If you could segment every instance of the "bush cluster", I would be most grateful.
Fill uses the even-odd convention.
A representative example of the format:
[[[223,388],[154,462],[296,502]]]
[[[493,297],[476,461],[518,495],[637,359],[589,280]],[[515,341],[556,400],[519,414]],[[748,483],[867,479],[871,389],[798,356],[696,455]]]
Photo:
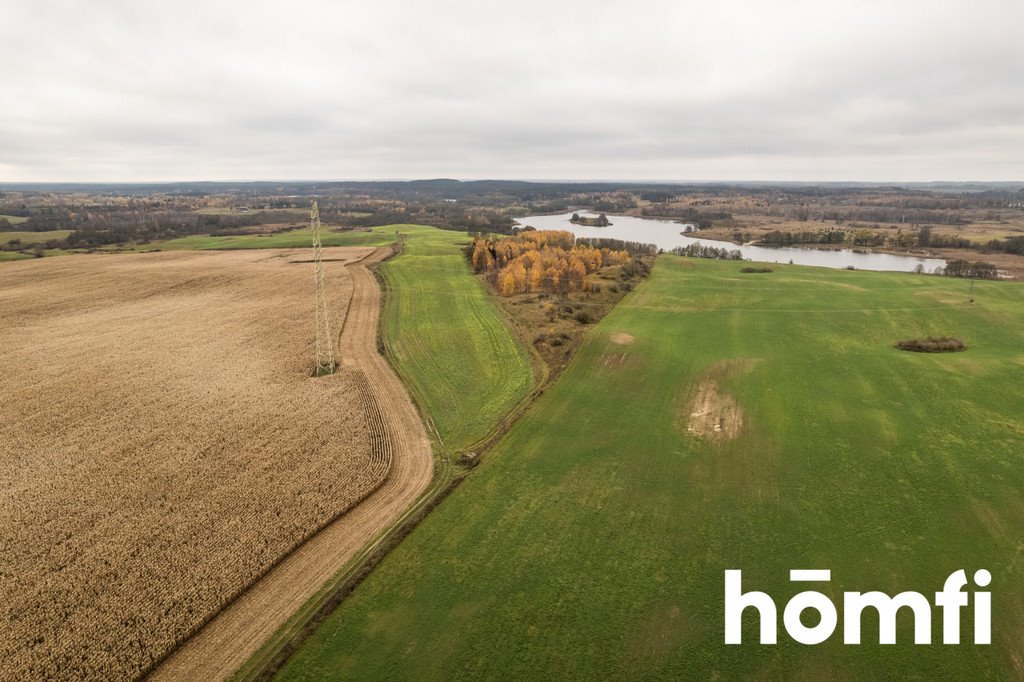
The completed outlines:
[[[901,340],[897,342],[896,347],[901,350],[916,352],[957,352],[966,350],[966,344],[960,339],[944,336],[940,337],[928,337],[924,339],[911,339]]]

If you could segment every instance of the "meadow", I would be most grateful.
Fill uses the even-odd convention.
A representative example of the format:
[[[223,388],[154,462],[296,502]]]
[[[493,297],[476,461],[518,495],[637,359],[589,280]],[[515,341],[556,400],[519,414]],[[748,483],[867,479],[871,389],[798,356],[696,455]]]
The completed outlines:
[[[40,243],[44,243],[51,240],[60,239],[65,239],[71,232],[71,230],[52,230],[48,231],[4,231],[0,232],[0,246],[15,240],[19,241],[24,245],[28,245]]]
[[[978,282],[968,304],[967,282],[937,277],[776,266],[773,273],[740,274],[741,264],[661,256],[653,273],[591,331],[565,373],[534,403],[463,484],[408,537],[321,626],[279,673],[279,679],[546,678],[550,679],[755,678],[925,678],[1020,678],[1024,673],[1019,644],[1024,636],[1024,400],[1023,291],[1018,283]],[[863,646],[843,646],[840,633],[816,648],[796,644],[781,631],[779,646],[723,645],[723,571],[742,568],[745,588],[767,591],[780,606],[802,588],[788,582],[790,568],[831,568],[833,582],[823,589],[839,603],[842,590],[935,591],[953,570],[988,568],[993,574],[993,646],[913,646],[904,613],[896,646],[878,646],[877,621],[865,616]],[[967,351],[953,354],[907,353],[893,347],[898,339],[947,335],[966,340]],[[743,641],[754,640],[756,621],[746,618]],[[970,619],[964,613],[963,638],[970,642]],[[941,633],[940,614],[935,609],[932,632]]]
[[[391,226],[373,229],[381,235],[392,235],[397,228],[406,242],[402,253],[379,267],[388,289],[382,324],[382,335],[399,369],[446,452],[455,454],[482,438],[530,391],[534,380],[530,357],[478,280],[473,275],[461,250],[468,240],[465,234],[419,226]]]
[[[26,252],[6,250],[0,250],[0,261],[6,261],[23,260],[35,257],[35,253],[27,251],[38,244],[43,244],[49,241],[63,239],[70,234],[71,230],[54,230],[50,231],[0,231],[0,249],[7,246],[13,241],[18,241],[21,245],[14,248],[26,249]],[[48,249],[41,252],[45,255],[55,255],[68,253],[62,249]],[[28,219],[21,218],[22,223]]]

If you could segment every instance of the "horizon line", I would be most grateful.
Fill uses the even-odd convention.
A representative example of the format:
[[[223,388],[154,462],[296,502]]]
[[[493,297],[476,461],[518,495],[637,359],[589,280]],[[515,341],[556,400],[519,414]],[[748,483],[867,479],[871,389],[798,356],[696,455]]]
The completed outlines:
[[[1024,179],[1012,180],[982,180],[978,179],[962,180],[943,179],[921,180],[860,180],[854,179],[834,180],[784,179],[725,179],[703,180],[677,179],[634,179],[610,178],[598,179],[487,177],[483,178],[461,178],[437,176],[431,177],[379,178],[315,178],[221,179],[125,180],[0,180],[0,186],[21,185],[139,185],[200,184],[230,184],[282,183],[289,184],[345,183],[379,183],[392,182],[401,183],[443,181],[452,181],[462,183],[487,182],[512,182],[568,184],[591,184],[608,183],[631,184],[712,185],[745,184],[800,184],[815,185],[838,184],[887,185],[912,184],[1024,184]]]

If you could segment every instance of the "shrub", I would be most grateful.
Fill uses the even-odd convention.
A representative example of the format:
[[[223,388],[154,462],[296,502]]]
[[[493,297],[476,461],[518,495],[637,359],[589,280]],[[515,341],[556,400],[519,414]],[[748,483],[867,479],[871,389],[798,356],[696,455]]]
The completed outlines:
[[[584,310],[580,310],[574,315],[574,319],[578,322],[582,324],[588,324],[593,322],[593,317],[590,312]]]
[[[773,269],[768,267],[755,267],[747,266],[740,269],[740,273],[769,273],[773,272]]]
[[[956,338],[943,336],[944,337],[928,337],[924,339],[916,339],[900,340],[896,345],[897,349],[914,352],[957,352],[966,350],[966,344],[961,340]]]

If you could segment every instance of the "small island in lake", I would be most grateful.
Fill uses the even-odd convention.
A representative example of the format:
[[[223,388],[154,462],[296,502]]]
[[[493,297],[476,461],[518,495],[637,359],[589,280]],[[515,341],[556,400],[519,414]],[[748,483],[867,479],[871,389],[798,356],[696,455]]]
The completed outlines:
[[[570,219],[570,223],[594,227],[606,227],[611,225],[611,223],[603,212],[597,218],[581,216],[577,213],[573,213]]]

